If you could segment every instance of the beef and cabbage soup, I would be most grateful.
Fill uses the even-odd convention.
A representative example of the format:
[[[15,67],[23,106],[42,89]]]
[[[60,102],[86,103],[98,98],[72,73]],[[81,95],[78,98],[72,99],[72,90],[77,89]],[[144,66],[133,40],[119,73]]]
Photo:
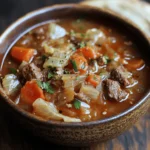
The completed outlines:
[[[102,119],[116,115],[124,111],[132,106],[140,100],[144,95],[147,89],[148,85],[149,68],[141,57],[137,45],[127,33],[109,25],[108,23],[100,23],[85,19],[65,19],[47,23],[46,23],[35,28],[20,38],[12,48],[5,59],[1,73],[1,80],[4,91],[17,106],[41,118],[48,120],[54,120],[68,122],[84,122]]]

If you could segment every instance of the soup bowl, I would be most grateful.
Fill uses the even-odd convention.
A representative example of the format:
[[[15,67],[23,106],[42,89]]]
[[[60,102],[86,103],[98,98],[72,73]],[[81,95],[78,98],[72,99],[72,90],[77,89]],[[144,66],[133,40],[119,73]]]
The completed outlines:
[[[49,121],[39,118],[23,110],[16,105],[6,94],[1,85],[0,88],[0,95],[1,101],[6,108],[6,110],[10,112],[11,118],[15,119],[22,127],[31,133],[44,139],[58,144],[74,146],[87,146],[91,144],[108,140],[113,138],[119,135],[123,132],[131,127],[148,109],[150,104],[150,100],[149,96],[150,92],[149,89],[147,89],[141,100],[131,107],[125,111],[115,116],[100,120],[88,122],[73,123],[69,123],[54,121],[49,120]],[[118,16],[104,10],[88,6],[73,4],[57,5],[43,8],[32,12],[26,15],[15,22],[4,31],[0,38],[0,52],[3,56],[4,53],[3,59],[1,61],[1,69],[5,57],[14,43],[23,35],[40,23],[52,20],[61,19],[68,17],[83,17],[97,19],[108,20],[111,24],[128,32],[133,36],[135,42],[140,49],[142,49],[141,54],[147,62],[149,56],[150,44],[147,37],[134,25],[128,21]]]

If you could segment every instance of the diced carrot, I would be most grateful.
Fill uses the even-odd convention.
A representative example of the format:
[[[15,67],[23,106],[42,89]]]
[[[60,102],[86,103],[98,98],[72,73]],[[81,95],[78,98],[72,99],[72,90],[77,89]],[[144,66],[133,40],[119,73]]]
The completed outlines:
[[[33,57],[34,53],[34,49],[29,48],[17,47],[16,46],[12,48],[11,53],[12,57],[21,62],[22,61],[26,61],[27,62]]]
[[[28,83],[27,81],[25,85],[21,90],[21,100],[26,103],[29,104],[31,104],[38,98],[46,99],[45,98],[43,91],[38,85],[36,82],[37,81],[28,81]]]
[[[100,80],[100,76],[94,74],[90,74],[87,78],[86,81],[95,87],[99,84],[101,79]]]
[[[83,54],[85,58],[90,59],[94,59],[98,57],[99,55],[97,54],[100,54],[93,49],[88,47],[83,47],[85,48],[81,48],[76,51],[81,52],[83,53],[81,54]]]
[[[76,53],[72,56],[71,61],[74,61],[78,71],[81,73],[79,74],[83,74],[86,73],[86,72],[88,68],[88,64],[86,59],[82,56]],[[73,65],[72,67],[74,67]]]
[[[143,60],[139,58],[137,58],[129,60],[127,65],[125,66],[129,69],[134,70],[142,68],[144,65],[145,64]]]

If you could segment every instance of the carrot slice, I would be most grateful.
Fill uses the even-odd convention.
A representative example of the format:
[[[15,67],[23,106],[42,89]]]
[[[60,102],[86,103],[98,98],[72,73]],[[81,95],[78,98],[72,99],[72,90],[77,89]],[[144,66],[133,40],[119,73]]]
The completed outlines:
[[[78,71],[82,74],[86,73],[87,69],[88,69],[88,65],[87,61],[84,57],[80,55],[75,53],[72,57],[71,61],[72,63],[73,61],[72,66],[76,72],[77,71]]]
[[[94,59],[98,57],[98,53],[93,49],[88,47],[83,47],[85,48],[81,48],[76,51],[81,52],[83,53],[81,54],[83,54],[85,58],[90,59]]]
[[[16,46],[12,48],[11,53],[12,57],[21,62],[22,61],[27,61],[27,62],[33,57],[34,53],[34,49],[29,48],[17,47]]]
[[[27,81],[25,85],[21,90],[21,100],[28,104],[31,104],[38,98],[46,99],[45,98],[43,91],[38,85],[36,82],[37,81],[28,81],[28,83]]]
[[[145,64],[143,60],[139,58],[136,58],[129,60],[127,65],[126,66],[128,69],[135,70],[142,68]]]
[[[100,76],[94,74],[90,74],[87,78],[86,81],[95,87],[99,84],[101,79],[100,80]]]

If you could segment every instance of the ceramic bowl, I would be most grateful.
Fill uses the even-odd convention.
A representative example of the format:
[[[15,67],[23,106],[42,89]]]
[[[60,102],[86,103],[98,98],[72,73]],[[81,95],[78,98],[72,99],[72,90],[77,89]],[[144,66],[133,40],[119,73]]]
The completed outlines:
[[[0,96],[1,100],[9,113],[10,117],[16,119],[18,123],[32,134],[33,134],[47,140],[58,144],[74,146],[87,146],[91,144],[108,140],[113,138],[119,135],[123,132],[131,127],[147,110],[150,104],[149,88],[141,100],[136,104],[127,110],[115,116],[101,120],[93,121],[89,122],[73,123],[68,123],[53,121],[46,121],[32,115],[26,112],[21,109],[10,100],[6,95],[2,88],[0,88]],[[142,50],[141,53],[147,61],[150,51],[150,44],[147,37],[134,25],[127,20],[124,19],[109,12],[105,12],[105,10],[99,9],[93,7],[75,4],[67,4],[65,5],[57,5],[43,8],[32,12],[24,16],[15,22],[10,26],[6,29],[0,38],[0,52],[3,56],[4,53],[3,59],[6,56],[11,47],[21,36],[34,27],[38,24],[48,21],[58,19],[62,19],[68,17],[85,17],[90,19],[103,20],[108,20],[110,23],[118,28],[121,28],[132,35],[137,46]],[[0,62],[2,64],[4,59]]]

